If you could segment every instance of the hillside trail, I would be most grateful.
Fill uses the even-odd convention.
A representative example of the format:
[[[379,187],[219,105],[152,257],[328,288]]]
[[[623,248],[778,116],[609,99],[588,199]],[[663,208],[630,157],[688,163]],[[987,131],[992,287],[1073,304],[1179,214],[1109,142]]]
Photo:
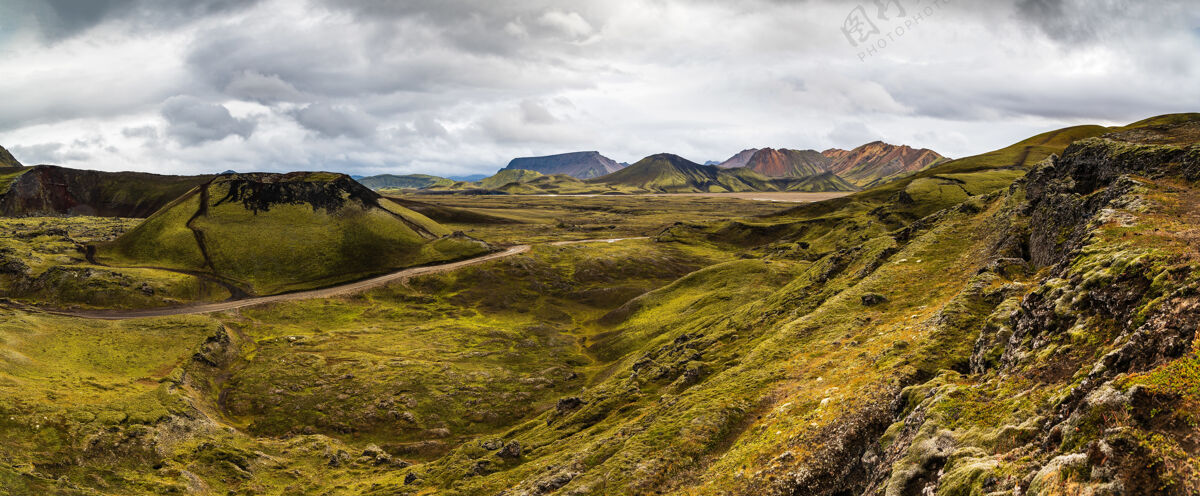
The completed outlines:
[[[258,297],[228,300],[220,302],[141,310],[70,310],[29,307],[27,309],[57,315],[106,320],[121,320],[142,318],[213,313],[272,303],[326,298],[361,292],[413,277],[450,271],[528,252],[533,245],[523,244],[509,247],[503,251],[491,253],[472,258],[442,264],[408,268],[380,276],[325,288]],[[645,237],[574,240],[543,243],[550,246],[562,246],[589,243],[612,243],[622,241],[649,238]]]

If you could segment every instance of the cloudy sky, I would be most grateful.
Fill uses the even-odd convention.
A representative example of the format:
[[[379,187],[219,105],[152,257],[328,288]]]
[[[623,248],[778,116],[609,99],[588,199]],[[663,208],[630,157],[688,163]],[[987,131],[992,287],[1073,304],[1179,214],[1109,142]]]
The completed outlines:
[[[724,159],[745,147],[803,148],[851,147],[876,139],[931,148],[949,156],[965,156],[1001,147],[1042,131],[1080,123],[1121,124],[1163,113],[1200,110],[1200,9],[1192,1],[1082,0],[725,0],[402,0],[0,0],[0,143],[26,164],[51,163],[84,168],[180,173],[238,171],[335,170],[358,174],[417,172],[450,175],[492,172],[514,157],[594,149],[622,162],[667,150],[699,162]]]

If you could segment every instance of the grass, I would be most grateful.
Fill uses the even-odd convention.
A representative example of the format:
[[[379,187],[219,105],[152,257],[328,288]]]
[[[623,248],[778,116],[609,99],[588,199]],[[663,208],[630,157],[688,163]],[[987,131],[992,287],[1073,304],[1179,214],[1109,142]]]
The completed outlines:
[[[470,196],[462,195],[405,195],[394,198],[413,209],[422,212],[451,229],[497,244],[515,244],[574,239],[635,237],[655,235],[676,223],[691,224],[729,217],[747,217],[777,212],[790,207],[788,203],[755,201],[724,198],[659,196],[655,197],[641,196],[544,197],[491,195]]]
[[[20,261],[0,276],[0,287],[8,297],[27,304],[44,305],[61,308],[72,307],[132,309],[199,301],[212,301],[228,298],[230,294],[221,287],[187,275],[149,269],[105,267],[89,263],[80,248],[82,244],[110,241],[138,223],[138,219],[82,217],[0,219],[4,234],[0,235],[0,265]]]

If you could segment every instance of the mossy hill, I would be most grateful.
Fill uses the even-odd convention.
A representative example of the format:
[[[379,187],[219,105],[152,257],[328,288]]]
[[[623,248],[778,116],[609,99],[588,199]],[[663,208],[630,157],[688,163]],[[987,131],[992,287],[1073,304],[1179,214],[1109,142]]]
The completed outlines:
[[[113,217],[147,217],[197,185],[210,180],[215,176],[178,176],[131,172],[110,172],[73,169],[57,166],[40,165],[13,170],[0,170],[0,216],[81,215]]]
[[[188,192],[118,239],[99,247],[97,261],[117,266],[146,266],[201,273],[217,277],[250,294],[268,294],[326,286],[406,267],[469,257],[487,252],[487,244],[454,234],[424,216],[391,202],[345,175],[328,173],[294,173],[286,174],[224,174]]]
[[[415,190],[441,186],[447,186],[456,183],[453,180],[441,177],[421,174],[401,175],[394,175],[386,174],[366,177],[358,180],[360,184],[375,190],[391,189],[398,190]]]
[[[16,168],[23,167],[22,164],[6,149],[0,146],[0,169],[7,168]]]

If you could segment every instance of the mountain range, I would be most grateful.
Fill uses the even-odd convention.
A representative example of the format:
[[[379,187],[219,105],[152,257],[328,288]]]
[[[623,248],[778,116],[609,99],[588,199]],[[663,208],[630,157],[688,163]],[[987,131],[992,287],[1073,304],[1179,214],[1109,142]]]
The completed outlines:
[[[932,150],[874,142],[849,150],[831,149],[826,151],[762,148],[746,149],[719,163],[698,164],[671,154],[656,154],[631,165],[616,162],[594,151],[514,159],[495,176],[473,181],[457,181],[425,175],[394,176],[390,175],[373,176],[361,179],[362,183],[375,189],[417,190],[428,192],[471,192],[490,191],[509,194],[580,194],[676,192],[822,191],[830,192],[851,191],[884,183],[924,169],[946,159]],[[514,171],[533,171],[540,175],[515,175]]]

